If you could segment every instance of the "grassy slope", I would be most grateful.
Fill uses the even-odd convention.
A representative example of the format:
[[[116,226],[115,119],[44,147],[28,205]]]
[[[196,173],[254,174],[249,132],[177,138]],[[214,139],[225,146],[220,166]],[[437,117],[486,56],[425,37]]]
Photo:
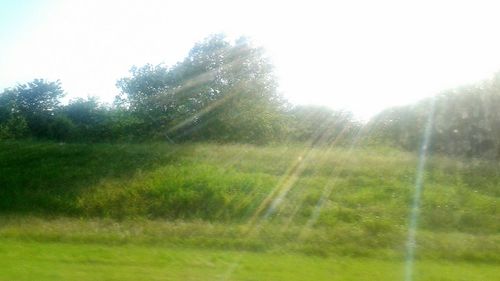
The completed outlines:
[[[361,256],[382,258],[386,261],[369,261],[389,270],[404,257],[407,217],[415,175],[416,158],[411,154],[385,148],[355,149],[310,149],[298,146],[257,147],[241,145],[214,145],[210,144],[180,145],[150,144],[145,145],[65,144],[20,142],[0,143],[0,230],[0,243],[4,242],[2,256],[12,247],[54,247],[61,250],[52,257],[27,256],[26,264],[48,263],[53,266],[66,255],[62,245],[53,243],[66,242],[73,251],[89,249],[83,243],[102,245],[112,255],[121,248],[106,247],[117,244],[136,245],[138,251],[155,251],[152,245],[171,247],[191,248],[195,252],[202,248],[259,251],[263,260],[279,253],[303,253],[325,256]],[[498,201],[500,181],[500,170],[497,164],[432,158],[427,169],[417,253],[419,257],[492,263],[500,262]],[[296,260],[306,263],[314,257],[294,256]],[[22,256],[16,256],[10,262],[22,264]],[[486,264],[475,264],[473,270],[491,266]],[[139,260],[143,254],[131,254],[129,258]],[[7,278],[10,271],[0,271],[0,276]],[[460,276],[460,270],[444,267]],[[239,280],[252,280],[243,276]]]

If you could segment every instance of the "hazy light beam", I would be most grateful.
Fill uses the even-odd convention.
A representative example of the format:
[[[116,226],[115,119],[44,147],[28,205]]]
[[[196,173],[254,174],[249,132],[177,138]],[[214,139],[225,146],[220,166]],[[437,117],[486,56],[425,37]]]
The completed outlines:
[[[431,101],[430,110],[425,129],[421,148],[419,154],[419,162],[418,162],[414,194],[409,219],[409,225],[407,242],[406,247],[406,253],[405,270],[404,281],[413,281],[413,272],[416,243],[416,234],[420,209],[421,193],[422,193],[424,178],[424,172],[428,150],[430,144],[431,134],[434,116],[435,104],[435,100],[434,97]]]

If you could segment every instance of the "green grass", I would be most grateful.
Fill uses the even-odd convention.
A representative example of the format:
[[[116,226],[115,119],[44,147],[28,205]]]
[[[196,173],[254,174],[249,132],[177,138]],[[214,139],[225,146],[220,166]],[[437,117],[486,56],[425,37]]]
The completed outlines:
[[[320,256],[376,257],[380,259],[405,259],[406,229],[400,229],[395,232],[381,231],[374,234],[372,230],[354,225],[344,224],[333,227],[318,227],[305,231],[304,226],[275,224],[271,222],[262,223],[258,226],[240,223],[213,223],[200,220],[193,221],[179,220],[173,221],[142,219],[116,221],[112,219],[103,219],[47,218],[20,216],[0,216],[0,239],[21,241],[58,242],[82,244],[91,243],[105,245],[135,245],[177,247],[229,250],[240,250],[264,253],[279,253],[284,252]],[[484,235],[455,232],[441,232],[419,231],[418,257],[424,259],[437,259],[453,261],[462,261],[499,263],[500,238],[498,234]]]
[[[320,280],[334,277],[338,280],[400,280],[405,251],[408,215],[418,159],[413,154],[383,147],[334,148],[293,145],[266,146],[201,144],[61,144],[46,142],[0,142],[0,264],[0,278],[20,280],[39,275],[38,280],[90,280],[94,279],[135,280],[140,272],[151,274],[151,280],[217,280],[235,255],[244,257],[231,280]],[[500,190],[500,164],[468,159],[456,159],[432,156],[427,165],[417,240],[418,280],[494,280],[494,269],[500,262],[500,218],[498,214]],[[196,259],[221,257],[221,263],[213,267],[192,269],[188,255]],[[150,256],[163,255],[179,255],[180,262],[165,260],[156,264]],[[30,249],[52,250],[50,254],[39,256]],[[91,262],[80,261],[79,251],[86,254]],[[12,247],[19,248],[19,254],[12,253]],[[97,262],[92,262],[92,252]]]
[[[415,176],[416,156],[391,149],[361,148],[351,150],[345,149],[309,148],[298,146],[257,147],[242,145],[213,145],[209,144],[177,145],[153,144],[144,145],[66,144],[19,142],[0,142],[0,211],[4,213],[25,213],[95,217],[132,218],[136,217],[180,219],[202,219],[212,221],[246,221],[256,214],[260,216],[269,209],[268,219],[282,223],[290,220],[301,225],[311,217],[318,203],[322,201],[321,212],[314,225],[327,227],[340,223],[354,223],[364,225],[374,230],[405,224]],[[500,229],[497,212],[500,181],[500,165],[491,163],[470,163],[453,159],[437,158],[431,160],[427,173],[422,212],[422,228],[433,230],[488,234],[498,233]],[[271,204],[278,197],[281,204]]]
[[[280,253],[262,253],[210,250],[143,246],[132,245],[110,246],[91,244],[71,244],[9,241],[1,240],[0,245],[0,280],[116,280],[124,281],[131,280],[261,280],[291,281],[316,280],[386,281],[403,279],[403,263],[399,261],[341,257],[326,258]],[[500,270],[494,264],[432,261],[427,260],[416,263],[416,280],[429,281],[469,281],[498,280]]]

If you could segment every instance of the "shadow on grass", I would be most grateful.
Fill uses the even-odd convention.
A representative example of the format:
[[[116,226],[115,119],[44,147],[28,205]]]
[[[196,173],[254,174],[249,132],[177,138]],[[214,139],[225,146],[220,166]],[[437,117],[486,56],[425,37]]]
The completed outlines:
[[[193,147],[162,144],[141,145],[127,144],[60,144],[48,142],[0,142],[0,213],[30,213],[52,215],[77,215],[75,199],[88,188],[97,184],[104,179],[125,179],[132,178],[137,171],[148,171],[165,164],[176,162],[183,155],[191,153]]]

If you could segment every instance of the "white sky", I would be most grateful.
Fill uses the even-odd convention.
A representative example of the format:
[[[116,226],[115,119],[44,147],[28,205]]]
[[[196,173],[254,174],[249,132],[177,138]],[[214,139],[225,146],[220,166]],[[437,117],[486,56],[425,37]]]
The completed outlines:
[[[94,95],[109,103],[118,92],[115,86],[116,80],[127,75],[131,65],[166,63],[170,65],[182,59],[194,43],[213,33],[223,32],[230,36],[247,35],[267,49],[274,62],[283,93],[292,103],[317,104],[352,110],[359,118],[366,118],[389,106],[409,103],[448,88],[486,78],[500,69],[500,6],[494,1],[336,1],[148,1],[56,1],[32,1],[22,7],[16,7],[16,1],[0,0],[0,8],[5,13],[12,8],[12,14],[0,21],[0,89],[37,78],[60,79],[70,97]]]

